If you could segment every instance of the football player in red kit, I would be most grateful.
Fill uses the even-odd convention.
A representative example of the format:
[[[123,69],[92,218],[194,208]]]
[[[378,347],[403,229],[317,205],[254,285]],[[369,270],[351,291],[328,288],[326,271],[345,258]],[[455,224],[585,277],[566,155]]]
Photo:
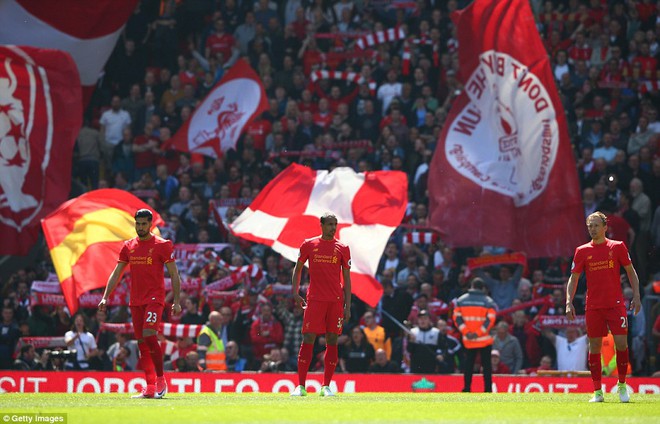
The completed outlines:
[[[306,378],[312,357],[315,339],[318,334],[325,334],[326,342],[326,350],[324,362],[324,381],[320,392],[320,396],[334,396],[329,387],[338,359],[337,340],[342,331],[344,320],[350,319],[351,296],[351,287],[350,272],[351,260],[349,247],[334,238],[337,228],[337,218],[332,214],[326,213],[320,219],[322,235],[305,241],[301,245],[298,259],[292,275],[292,293],[297,306],[305,309],[302,330],[303,338],[298,357],[299,386],[292,392],[291,396],[303,396],[307,394],[305,387]],[[306,301],[299,293],[301,274],[304,263],[308,261],[310,281]]]
[[[623,265],[633,291],[633,298],[629,306],[636,316],[641,307],[638,276],[632,264],[627,248],[623,242],[607,239],[607,217],[601,212],[597,211],[589,215],[586,222],[592,241],[576,248],[571,271],[567,286],[566,307],[567,318],[572,321],[575,317],[575,310],[572,303],[581,273],[585,272],[587,283],[585,314],[589,347],[588,365],[591,372],[595,393],[590,402],[604,402],[601,384],[602,369],[601,364],[601,355],[602,340],[608,333],[612,332],[617,352],[616,359],[619,378],[618,392],[621,402],[629,402],[629,396],[625,381],[628,364],[628,349],[627,338],[628,324],[620,277],[620,269]]]
[[[142,367],[146,375],[147,386],[135,398],[161,398],[167,393],[167,386],[163,374],[163,354],[157,336],[165,301],[164,273],[163,266],[167,267],[172,282],[173,298],[172,310],[175,315],[181,312],[180,300],[180,279],[174,258],[172,242],[151,233],[153,214],[147,209],[140,209],[135,214],[135,229],[138,237],[125,241],[119,255],[118,262],[108,281],[103,297],[98,306],[99,310],[105,311],[107,304],[107,300],[119,281],[126,266],[130,264],[131,272],[130,305],[135,337],[138,342]]]

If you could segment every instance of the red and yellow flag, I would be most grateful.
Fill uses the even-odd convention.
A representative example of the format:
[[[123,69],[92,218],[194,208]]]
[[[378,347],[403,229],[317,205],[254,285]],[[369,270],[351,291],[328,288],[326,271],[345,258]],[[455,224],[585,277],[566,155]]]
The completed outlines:
[[[134,215],[137,210],[142,208],[151,209],[146,203],[128,192],[116,189],[102,189],[89,192],[66,202],[42,220],[42,226],[54,266],[59,279],[66,302],[72,314],[78,309],[78,297],[87,291],[105,287],[108,278],[115,266],[123,241],[135,237]],[[165,224],[159,214],[152,210],[154,214],[152,232],[159,234],[156,226]]]

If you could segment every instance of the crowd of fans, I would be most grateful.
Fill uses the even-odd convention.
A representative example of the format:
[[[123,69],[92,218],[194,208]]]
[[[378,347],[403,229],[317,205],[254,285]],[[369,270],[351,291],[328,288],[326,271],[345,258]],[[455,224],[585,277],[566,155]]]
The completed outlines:
[[[73,196],[92,189],[112,187],[132,192],[152,206],[167,221],[160,233],[177,243],[219,243],[223,250],[198,257],[199,261],[182,271],[185,278],[201,278],[207,284],[232,274],[229,267],[256,265],[262,270],[237,287],[235,296],[204,298],[195,293],[182,295],[183,315],[165,317],[166,322],[209,325],[224,342],[228,370],[293,371],[301,339],[302,313],[285,293],[266,289],[289,284],[293,264],[267,248],[235,238],[226,228],[272,178],[293,161],[321,170],[347,165],[357,171],[401,170],[409,176],[409,208],[401,227],[394,233],[382,257],[377,276],[385,293],[376,309],[356,300],[340,341],[341,372],[398,372],[451,373],[459,370],[462,347],[450,320],[452,301],[466,291],[470,279],[467,258],[507,252],[497,245],[454,249],[440,240],[425,244],[407,242],[406,234],[428,230],[428,166],[453,99],[461,90],[455,29],[448,15],[468,2],[419,0],[415,2],[352,0],[336,1],[142,0],[127,24],[87,110],[75,151]],[[660,130],[659,109],[660,1],[549,0],[531,2],[565,109],[583,196],[585,216],[598,209],[609,215],[609,237],[626,241],[641,279],[642,297],[653,296],[653,281],[660,280]],[[135,342],[125,335],[99,331],[102,322],[130,322],[127,307],[111,307],[109,316],[90,308],[71,318],[66,308],[30,304],[31,283],[54,271],[45,246],[41,261],[3,280],[0,367],[11,368],[19,336],[65,336],[68,349],[38,352],[29,344],[19,348],[14,366],[23,369],[135,369],[138,357]],[[530,259],[525,267],[513,263],[472,272],[483,277],[500,310],[513,310],[498,316],[492,362],[495,372],[525,374],[568,366],[586,370],[586,358],[567,358],[559,346],[585,344],[577,328],[553,330],[541,327],[539,315],[564,316],[564,285],[570,272],[570,257]],[[215,159],[163,148],[232,64],[244,57],[262,79],[270,109],[247,127],[236,148]],[[653,356],[660,352],[660,309],[657,302],[630,319],[632,373],[644,375],[654,372]],[[161,340],[167,352],[167,368],[182,371],[204,370],[204,339],[181,337]],[[408,39],[377,44],[355,54],[354,43],[364,34],[402,27]],[[311,82],[312,71],[335,70],[360,73],[362,81],[327,80]],[[324,338],[318,339],[312,369],[323,367]],[[530,301],[546,297],[549,302],[527,305]]]

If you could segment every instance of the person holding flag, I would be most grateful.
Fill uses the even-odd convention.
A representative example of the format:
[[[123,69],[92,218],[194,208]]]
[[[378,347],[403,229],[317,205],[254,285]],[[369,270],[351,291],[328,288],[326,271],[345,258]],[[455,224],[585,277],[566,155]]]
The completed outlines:
[[[132,398],[163,398],[167,392],[167,386],[163,373],[163,354],[157,336],[165,301],[165,291],[163,265],[167,267],[172,282],[173,298],[172,313],[177,314],[181,313],[180,298],[180,277],[175,263],[172,242],[150,232],[153,219],[153,213],[147,209],[140,209],[134,214],[137,237],[125,241],[119,255],[118,262],[110,276],[103,296],[98,306],[99,310],[105,311],[109,297],[120,280],[125,267],[130,264],[132,277],[129,306],[131,310],[135,337],[138,342],[142,367],[146,375],[147,386],[140,393]]]

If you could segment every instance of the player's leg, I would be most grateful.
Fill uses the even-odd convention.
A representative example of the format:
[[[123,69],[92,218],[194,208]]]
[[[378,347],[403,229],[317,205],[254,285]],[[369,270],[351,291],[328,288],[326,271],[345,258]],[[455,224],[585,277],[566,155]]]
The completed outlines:
[[[600,309],[586,311],[585,316],[587,331],[587,335],[589,339],[589,349],[588,364],[592,379],[594,390],[594,396],[589,402],[603,402],[604,400],[602,389],[602,369],[601,360],[602,338],[606,336],[608,331],[606,321]]]
[[[139,306],[130,306],[133,321],[134,333],[137,341],[140,354],[139,363],[140,368],[144,371],[147,385],[141,393],[133,397],[138,398],[153,397],[155,393],[155,382],[156,376],[153,361],[150,354],[149,348],[143,337],[144,322],[146,318],[146,305]]]
[[[462,390],[464,392],[471,392],[471,385],[474,366],[475,361],[476,357],[477,349],[473,349],[467,348],[465,351],[465,359],[463,371],[464,375],[464,386]]]
[[[618,385],[619,397],[622,402],[629,402],[629,396],[626,383],[626,375],[628,371],[629,361],[629,350],[627,338],[628,328],[627,312],[622,304],[620,307],[610,310],[607,317],[607,324],[613,336],[616,352],[616,361],[619,381]]]
[[[292,394],[294,396],[304,396],[307,394],[305,388],[306,379],[312,359],[314,343],[316,338],[316,334],[321,334],[325,332],[325,327],[323,324],[323,320],[325,313],[323,306],[323,302],[308,301],[303,317],[303,339],[298,356],[298,369],[299,385]]]
[[[321,391],[321,395],[326,396],[330,396],[335,395],[328,389],[333,376],[338,362],[338,348],[337,343],[339,334],[343,331],[343,321],[344,315],[343,302],[329,302],[325,317],[326,331],[326,350],[324,360],[324,379]]]
[[[161,320],[163,309],[163,305],[154,303],[148,305],[145,311],[145,319],[143,327],[142,337],[148,347],[149,355],[153,363],[155,374],[155,378],[156,392],[154,397],[161,398],[165,395],[167,388],[164,377],[163,368],[163,355],[157,335]]]
[[[490,345],[477,350],[480,351],[482,367],[483,367],[484,391],[488,393],[492,392],[492,367],[491,358],[492,346]]]

